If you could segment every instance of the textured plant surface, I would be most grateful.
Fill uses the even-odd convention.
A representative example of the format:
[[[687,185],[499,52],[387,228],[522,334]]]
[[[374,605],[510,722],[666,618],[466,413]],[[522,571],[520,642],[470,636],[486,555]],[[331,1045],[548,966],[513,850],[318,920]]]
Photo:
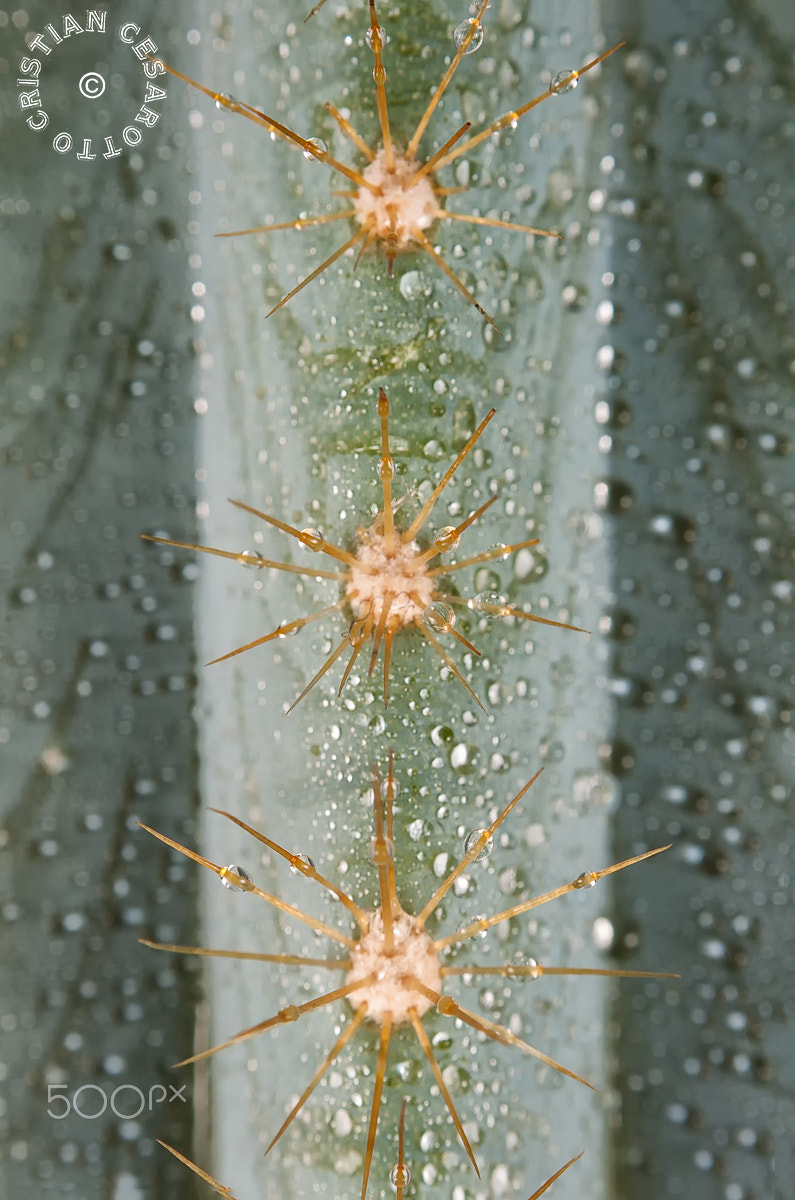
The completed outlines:
[[[299,529],[239,501],[231,503],[288,535],[308,551],[324,555],[337,569],[277,562],[257,552],[240,553],[146,534],[146,540],[229,559],[246,567],[294,574],[306,579],[331,581],[339,586],[338,598],[305,616],[285,618],[276,629],[218,657],[209,666],[298,632],[315,621],[341,611],[347,627],[342,637],[287,711],[291,712],[342,656],[348,656],[337,693],[339,698],[363,648],[371,644],[367,681],[372,678],[381,649],[384,707],[388,705],[392,649],[395,638],[412,631],[419,633],[482,711],[483,704],[445,648],[443,635],[450,635],[469,651],[469,662],[481,653],[459,628],[458,611],[464,609],[464,630],[482,614],[519,623],[526,622],[585,632],[577,627],[512,606],[496,593],[461,594],[451,576],[474,569],[483,579],[481,568],[537,546],[538,537],[508,545],[500,544],[471,556],[445,561],[442,556],[455,553],[465,532],[498,500],[494,494],[454,525],[444,525],[429,536],[424,528],[459,467],[463,465],[496,411],[492,409],[476,428],[410,521],[396,522],[396,510],[416,496],[421,488],[409,486],[399,500],[392,499],[396,465],[390,454],[388,397],[380,387],[378,405],[381,429],[381,455],[377,466],[383,494],[375,520],[368,526],[359,525],[350,546],[325,539],[316,528]],[[527,556],[525,572],[531,571],[536,556]],[[491,572],[485,572],[485,582],[492,580]]]
[[[302,1004],[288,1004],[277,1013],[178,1064],[198,1062],[278,1027],[299,1021],[306,1014],[347,1001],[354,1012],[266,1149],[269,1154],[359,1031],[375,1024],[379,1033],[377,1058],[371,1073],[370,1113],[362,1178],[362,1200],[367,1192],[387,1072],[395,1068],[389,1045],[402,1026],[411,1026],[427,1063],[425,1073],[435,1080],[462,1145],[478,1177],[481,1171],[425,1027],[424,1017],[451,1017],[456,1025],[478,1033],[487,1054],[488,1039],[503,1046],[519,1049],[557,1072],[589,1087],[588,1082],[503,1025],[466,1007],[450,993],[449,984],[460,978],[469,985],[480,979],[533,981],[548,976],[651,978],[651,973],[607,968],[543,966],[536,959],[518,952],[510,963],[457,962],[457,948],[570,893],[591,888],[599,881],[668,849],[662,846],[596,871],[589,870],[541,895],[532,896],[496,913],[485,914],[449,933],[435,937],[428,931],[446,915],[448,894],[462,882],[467,891],[470,868],[490,855],[500,828],[539,777],[539,771],[485,827],[472,830],[465,839],[463,855],[421,907],[406,900],[395,840],[395,799],[398,789],[392,754],[384,783],[374,770],[371,798],[373,830],[368,853],[378,872],[379,902],[373,910],[360,906],[347,892],[318,873],[309,855],[294,854],[229,813],[222,814],[288,863],[293,874],[315,880],[345,907],[357,926],[353,934],[323,922],[282,898],[259,889],[247,870],[234,864],[222,867],[146,826],[147,832],[213,872],[229,888],[254,895],[348,952],[326,958],[146,943],[155,949],[214,958],[306,967],[343,973],[341,986],[328,987]],[[441,1034],[442,1045],[449,1041],[449,1032]]]
[[[387,260],[367,254],[356,268],[343,258],[267,320],[266,315],[306,272],[307,237],[320,263],[335,247],[328,228],[206,244],[209,266],[202,268],[204,473],[201,543],[256,552],[257,520],[246,539],[226,495],[339,544],[347,528],[384,504],[377,466],[384,453],[374,416],[379,387],[390,394],[395,497],[424,481],[412,503],[422,505],[477,427],[476,413],[499,410],[439,502],[439,523],[454,526],[494,494],[499,497],[469,533],[473,556],[502,542],[542,538],[546,553],[484,564],[477,590],[498,594],[509,606],[573,614],[587,627],[597,615],[601,569],[592,549],[601,525],[592,508],[597,462],[587,419],[593,400],[595,333],[582,303],[599,260],[598,238],[586,241],[588,156],[594,110],[584,86],[572,96],[549,100],[525,133],[508,130],[461,165],[472,203],[497,216],[515,205],[536,225],[559,228],[567,238],[553,245],[506,230],[467,229],[444,247],[467,286],[499,322],[501,340],[424,259],[401,254],[390,279]],[[463,925],[549,888],[606,856],[603,823],[611,785],[599,775],[597,749],[603,735],[593,640],[584,654],[573,635],[492,624],[474,614],[466,637],[477,640],[485,712],[447,681],[422,642],[394,647],[388,712],[366,675],[337,699],[337,683],[322,678],[287,722],[280,715],[337,645],[314,628],[211,668],[203,676],[204,796],[259,829],[277,809],[293,829],[290,852],[307,854],[364,905],[373,894],[366,789],[373,761],[393,746],[403,789],[396,839],[410,849],[402,865],[409,894],[446,868],[496,797],[515,790],[542,761],[548,766],[518,828],[504,835],[499,868],[490,860],[460,880],[448,919]],[[322,1059],[328,1027],[319,1013],[258,1045],[236,1045],[216,1061],[217,1149],[213,1175],[239,1192],[356,1195],[366,1150],[366,1129],[348,1115],[371,1090],[377,1033],[363,1029],[266,1161],[260,1155],[285,1115],[270,1080]],[[601,1119],[591,1102],[571,1097],[547,1066],[505,1062],[470,1030],[446,1042],[442,1016],[433,1013],[429,1033],[453,1101],[467,1108],[466,1134],[486,1170],[483,1187],[529,1191],[587,1145],[594,1176],[600,1176]],[[337,131],[323,104],[347,108],[366,140],[377,135],[364,9],[341,16],[323,11],[324,28],[218,25],[212,51],[190,74],[248,98],[334,150]],[[326,169],[241,118],[188,95],[206,131],[202,219],[204,230],[249,227],[330,203]],[[554,72],[585,62],[599,46],[595,35],[576,49],[558,30],[535,49],[519,10],[502,7],[477,54],[466,57],[439,110],[446,128],[505,110],[504,93],[536,95]],[[578,1030],[576,1072],[602,1083],[601,989],[571,978],[536,1000],[513,979],[479,989],[476,1009],[561,1059],[570,1028]],[[203,577],[199,627],[204,659],[216,656],[221,630],[227,646],[243,645],[257,628],[274,629],[300,602],[310,608],[316,585],[218,562]],[[390,1109],[407,1093],[406,1137],[419,1187],[429,1196],[470,1184],[464,1154],[443,1106],[419,1074],[423,1053],[400,1031],[383,1089]],[[390,40],[383,51],[396,140],[415,130],[444,61],[454,55],[451,15],[410,7],[381,17]],[[577,967],[597,966],[588,917],[574,898],[554,917],[524,917],[490,933],[483,947],[498,962],[518,952]],[[262,1020],[265,1001],[273,1011],[308,998],[324,981],[267,981],[230,962],[211,965],[213,1041]],[[239,894],[210,892],[205,944],[294,954],[294,936]],[[276,892],[275,862],[255,860],[231,830],[207,832],[206,857],[250,869],[261,887]],[[394,1120],[376,1139],[370,1189],[386,1190],[394,1157]],[[298,545],[293,562],[304,568],[306,551]],[[577,1190],[568,1173],[555,1188]],[[569,105],[563,128],[549,124]],[[162,535],[185,541],[176,527]]]
[[[484,411],[498,408],[473,476],[499,477],[501,499],[480,542],[541,534],[547,554],[533,582],[496,563],[494,585],[518,604],[544,597],[613,641],[486,633],[480,667],[487,718],[409,655],[388,714],[364,683],[338,704],[332,682],[287,723],[277,716],[333,644],[282,642],[278,657],[199,673],[203,797],[268,829],[354,888],[371,880],[368,809],[357,804],[372,762],[396,745],[410,818],[396,836],[416,854],[417,888],[443,853],[455,857],[495,797],[511,794],[544,761],[525,819],[454,899],[463,923],[592,866],[674,838],[677,849],[592,895],[563,899],[553,922],[520,923],[504,946],[493,929],[481,949],[496,963],[516,947],[548,961],[586,961],[595,901],[614,923],[614,950],[635,964],[693,971],[690,983],[617,987],[612,1089],[592,1095],[485,1056],[435,1044],[492,1173],[478,1186],[417,1086],[399,1154],[395,1114],[412,1061],[384,1081],[391,1117],[378,1136],[370,1191],[393,1196],[388,1174],[402,1158],[414,1174],[406,1195],[525,1197],[582,1146],[588,1156],[553,1185],[552,1197],[697,1195],[703,1200],[790,1194],[793,1123],[789,852],[787,610],[791,597],[786,518],[791,502],[789,247],[791,7],[786,0],[610,3],[608,40],[600,41],[590,9],[501,1],[486,13],[484,46],[466,59],[438,117],[439,140],[541,90],[553,72],[585,61],[621,36],[630,44],[604,71],[457,164],[470,196],[449,204],[565,232],[559,245],[439,225],[439,247],[506,335],[500,343],[425,257],[397,256],[393,283],[371,247],[356,273],[343,258],[266,324],[262,316],[338,245],[333,228],[227,241],[221,258],[212,234],[331,206],[329,172],[169,82],[168,109],[143,152],[87,164],[31,135],[17,106],[15,69],[28,34],[59,18],[35,0],[5,23],[3,257],[3,553],[9,617],[2,667],[3,807],[0,858],[4,1099],[0,1191],[24,1200],[184,1195],[187,1169],[153,1142],[189,1149],[240,1197],[357,1194],[363,1140],[337,1113],[369,1095],[377,1039],[316,1097],[317,1114],[276,1160],[261,1154],[285,1113],[271,1080],[310,1072],[329,1044],[324,1014],[215,1061],[215,1148],[208,1143],[204,1063],[189,1086],[193,1103],[121,1121],[49,1118],[47,1084],[168,1084],[168,1063],[193,1051],[194,959],[155,954],[135,938],[194,942],[191,870],[136,829],[139,819],[196,845],[189,561],[165,570],[138,533],[158,528],[184,540],[255,549],[258,524],[223,523],[228,494],[339,536],[378,498],[372,416],[379,386],[388,387],[408,480],[439,476]],[[178,68],[269,108],[341,153],[329,99],[377,139],[365,9],[328,3],[304,32],[302,15],[125,0],[124,11]],[[542,987],[479,990],[472,1008],[505,1021],[600,1083],[608,1031],[599,994],[545,979]],[[380,11],[395,133],[407,140],[426,106],[462,12],[399,2]],[[281,619],[296,602],[295,587],[221,563],[201,584],[199,661]],[[92,42],[71,37],[47,61],[43,88],[55,128],[140,102],[128,45],[112,57],[113,83],[100,103],[79,100],[78,79],[100,65]],[[224,964],[194,1015],[202,1045],[293,999],[293,974],[263,984],[262,964]],[[255,900],[212,882],[202,943],[287,950],[294,935],[267,928]],[[219,834],[214,816],[201,850],[217,862],[246,863],[263,886],[275,886],[276,869]],[[619,784],[621,779],[612,851],[602,843]],[[467,510],[467,483],[459,480],[449,499]],[[616,1140],[605,1157],[602,1110]],[[203,385],[192,377],[193,334]]]

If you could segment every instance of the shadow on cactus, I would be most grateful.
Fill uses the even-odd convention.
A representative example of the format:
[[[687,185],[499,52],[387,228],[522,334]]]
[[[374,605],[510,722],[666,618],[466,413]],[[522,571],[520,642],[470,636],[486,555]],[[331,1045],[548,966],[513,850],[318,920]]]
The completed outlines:
[[[307,1002],[287,1006],[276,1014],[177,1065],[197,1062],[278,1026],[298,1021],[305,1014],[346,1000],[352,1011],[349,1021],[267,1147],[267,1155],[293,1121],[331,1066],[365,1023],[375,1024],[379,1035],[361,1191],[364,1200],[372,1162],[392,1032],[401,1025],[411,1025],[464,1148],[479,1177],[476,1160],[423,1022],[426,1017],[436,1026],[439,1016],[460,1022],[497,1043],[520,1050],[566,1076],[590,1087],[588,1082],[503,1026],[464,1006],[445,990],[447,980],[462,976],[465,984],[483,976],[536,980],[545,975],[671,978],[660,973],[596,968],[543,967],[533,959],[499,966],[445,961],[449,951],[497,926],[573,891],[593,887],[600,879],[652,857],[669,847],[659,847],[594,872],[585,870],[576,879],[489,916],[482,916],[447,935],[431,936],[425,926],[464,871],[490,854],[498,830],[542,772],[538,771],[486,828],[474,829],[466,839],[463,856],[417,914],[405,910],[398,895],[394,833],[394,802],[397,790],[391,752],[385,788],[373,770],[373,835],[369,854],[378,874],[380,907],[366,911],[338,886],[319,874],[308,855],[294,854],[233,815],[213,809],[288,862],[294,872],[319,883],[344,905],[356,926],[353,936],[330,926],[293,905],[258,888],[247,871],[238,865],[221,866],[142,824],[144,830],[216,874],[227,887],[256,895],[294,920],[299,921],[343,948],[343,957],[325,958],[179,946],[143,941],[152,948],[180,953],[319,968],[342,973],[344,983]]]
[[[480,598],[464,599],[443,588],[440,582],[459,571],[507,557],[539,543],[537,538],[493,548],[449,564],[439,562],[441,555],[455,551],[463,534],[497,501],[494,494],[457,526],[442,526],[424,549],[417,541],[437,501],[496,413],[491,410],[462,448],[406,530],[396,528],[392,487],[395,471],[389,443],[389,400],[381,387],[377,406],[382,429],[379,474],[383,491],[383,506],[371,527],[358,530],[358,548],[353,551],[326,541],[316,529],[299,529],[239,501],[230,502],[284,532],[309,549],[338,562],[340,570],[305,568],[264,558],[258,554],[234,552],[154,535],[142,535],[145,540],[229,558],[248,567],[270,568],[302,576],[339,582],[343,590],[340,600],[314,613],[286,622],[273,631],[210,661],[217,663],[294,632],[338,610],[348,610],[353,616],[345,635],[287,711],[291,711],[326,674],[347,649],[351,651],[338,691],[340,695],[365,644],[372,643],[367,677],[371,677],[383,646],[383,702],[387,706],[393,640],[406,630],[417,630],[482,710],[483,706],[436,634],[449,634],[477,657],[479,650],[456,628],[456,606],[477,613],[527,621],[586,633],[581,628]]]
[[[321,139],[304,137],[257,108],[208,88],[168,66],[164,68],[214,100],[219,107],[238,113],[301,149],[307,158],[325,163],[355,186],[350,190],[335,190],[334,195],[346,199],[350,206],[339,212],[298,219],[221,234],[227,237],[289,229],[302,230],[342,220],[352,221],[355,231],[342,245],[287,294],[266,315],[271,316],[348,251],[358,247],[357,262],[373,243],[384,251],[391,276],[396,255],[408,250],[424,252],[498,333],[495,322],[437,250],[428,235],[438,221],[443,220],[559,239],[560,233],[481,215],[459,213],[446,207],[448,198],[467,189],[438,185],[436,175],[499,131],[514,126],[525,114],[549,98],[574,90],[580,77],[597,66],[624,43],[611,48],[581,68],[558,72],[544,91],[515,110],[510,110],[470,137],[471,122],[467,121],[426,160],[417,159],[420,143],[433,114],[465,55],[472,53],[482,44],[484,33],[481,20],[490,0],[481,0],[475,17],[463,20],[454,30],[455,53],[404,150],[397,147],[391,132],[383,55],[385,35],[378,23],[375,0],[369,0],[370,22],[367,39],[373,52],[376,102],[381,138],[379,146],[370,146],[331,102],[325,106],[343,134],[367,161],[363,169],[356,169],[332,156]]]

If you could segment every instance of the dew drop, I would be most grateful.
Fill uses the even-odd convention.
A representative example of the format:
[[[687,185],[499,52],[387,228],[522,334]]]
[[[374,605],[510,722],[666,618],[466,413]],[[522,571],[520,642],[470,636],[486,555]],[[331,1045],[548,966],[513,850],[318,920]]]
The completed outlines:
[[[293,874],[298,875],[306,875],[315,872],[315,865],[311,857],[305,854],[294,855],[290,862],[290,869]]]
[[[478,842],[488,831],[482,828],[478,828],[471,831],[466,837],[464,841],[464,851],[465,855],[469,854],[474,848]],[[471,861],[478,862],[486,860],[492,852],[493,846],[493,837],[488,837],[478,854]]]
[[[479,49],[484,39],[483,25],[474,18],[467,18],[462,21],[454,28],[453,39],[456,50],[460,50],[474,26],[474,33],[468,46],[464,51],[465,55],[473,53]]]
[[[536,959],[531,956],[525,956],[521,955],[519,960],[509,966],[507,972],[510,977],[515,967],[517,974],[521,971],[523,977],[529,978],[534,980],[540,978],[543,972]]]
[[[500,579],[496,572],[486,567],[482,567],[475,571],[473,579],[475,589],[477,593],[490,592],[496,592],[500,585]]]
[[[302,152],[304,156],[308,161],[315,162],[320,161],[320,156],[325,156],[328,152],[328,146],[321,138],[311,138],[306,141],[305,147]]]
[[[549,89],[552,94],[557,95],[563,94],[572,91],[577,87],[578,79],[578,72],[571,69],[567,69],[559,72],[554,76],[550,82]]]
[[[239,560],[243,566],[249,569],[258,570],[264,562],[264,557],[259,551],[246,549],[240,552]]]
[[[398,285],[400,292],[404,299],[408,301],[427,298],[431,296],[433,291],[433,286],[419,270],[405,272],[401,277]]]
[[[615,940],[615,930],[612,922],[607,917],[599,917],[593,922],[592,931],[592,936],[594,944],[600,951],[606,952],[612,950]]]
[[[397,1164],[390,1170],[390,1182],[395,1189],[408,1187],[411,1181],[411,1174],[409,1168],[404,1164]]]
[[[537,583],[544,579],[549,571],[549,561],[547,555],[536,547],[532,548],[524,548],[517,553],[514,568],[515,577],[520,581]]]
[[[456,1004],[452,996],[442,995],[436,1005],[438,1012],[442,1015],[450,1015],[454,1013],[456,1008]]]
[[[615,806],[618,800],[619,792],[619,785],[613,777],[601,772],[582,771],[575,776],[572,787],[572,796],[575,803],[589,811],[593,808],[610,808]]]
[[[455,614],[449,606],[440,601],[434,601],[423,610],[423,621],[428,628],[434,631],[444,633],[453,628],[455,624]]]
[[[394,843],[391,838],[384,838],[380,839],[372,838],[369,847],[369,856],[372,862],[377,866],[385,866],[388,862],[393,861],[395,856]]]
[[[382,48],[388,43],[387,35],[382,27],[378,26],[377,31],[381,47]],[[365,35],[365,39],[367,46],[371,49],[373,49],[373,32],[372,28],[368,28]]]
[[[456,549],[459,543],[460,539],[454,526],[445,526],[438,530],[434,538],[434,545],[442,552],[448,552]]]
[[[394,460],[390,457],[384,457],[380,459],[379,468],[379,476],[382,481],[392,480],[395,476],[395,467]]]
[[[215,103],[217,109],[222,109],[227,107],[230,105],[236,105],[239,103],[235,96],[230,93],[221,93],[216,100]]]
[[[593,872],[583,872],[573,881],[572,886],[573,888],[578,890],[593,887],[597,881],[597,875]]]
[[[479,762],[479,753],[477,749],[465,743],[460,742],[453,747],[450,754],[450,766],[460,774],[468,774],[473,772],[476,768]]]
[[[223,869],[220,875],[221,881],[224,887],[232,890],[247,891],[253,886],[253,880],[250,874],[243,868],[234,864],[230,864]]]
[[[497,610],[496,615],[502,615],[501,611],[507,607],[507,598],[498,592],[482,592],[475,596],[470,606],[477,610],[484,608],[488,611],[492,611]]]
[[[309,527],[300,531],[301,542],[306,547],[314,552],[318,552],[322,546],[323,540],[321,532],[314,528]]]

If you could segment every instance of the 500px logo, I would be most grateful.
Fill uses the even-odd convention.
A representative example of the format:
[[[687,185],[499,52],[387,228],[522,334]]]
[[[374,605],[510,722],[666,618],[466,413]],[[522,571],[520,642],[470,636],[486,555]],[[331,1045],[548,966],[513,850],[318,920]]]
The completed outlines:
[[[52,22],[40,33],[26,37],[28,50],[38,52],[42,57],[26,56],[20,61],[18,84],[18,101],[29,129],[40,133],[50,125],[50,116],[44,105],[42,86],[48,67],[64,54],[63,47],[82,35],[105,35],[107,30],[107,10],[87,9],[84,26],[69,12],[62,17],[59,31]],[[145,86],[141,102],[132,120],[128,120],[118,132],[101,135],[104,142],[103,159],[118,158],[123,152],[123,144],[130,148],[137,147],[142,141],[145,129],[154,127],[160,119],[160,112],[149,106],[166,98],[168,92],[153,81],[166,73],[161,62],[150,57],[157,53],[158,47],[151,37],[143,35],[139,26],[128,20],[118,28],[116,37],[135,66],[141,69]],[[68,154],[75,146],[77,160],[87,162],[95,160],[97,155],[93,148],[94,137],[85,135],[85,130],[76,135],[64,128],[53,137],[52,146],[60,154]],[[98,70],[84,72],[77,82],[76,93],[85,101],[94,102],[104,95],[107,85],[105,75]]]
[[[127,1083],[119,1085],[111,1092],[109,1100],[104,1089],[97,1084],[88,1083],[78,1087],[70,1097],[66,1095],[67,1085],[50,1083],[48,1087],[48,1104],[47,1113],[52,1119],[63,1120],[72,1113],[83,1119],[92,1120],[102,1117],[109,1105],[114,1116],[124,1120],[135,1120],[146,1109],[151,1112],[154,1106],[163,1102],[171,1103],[176,1100],[187,1103],[184,1093],[187,1083],[176,1089],[172,1084],[168,1086],[169,1095],[164,1085],[156,1084],[150,1087],[147,1096],[138,1086]],[[117,1097],[126,1092],[133,1092],[135,1097],[127,1097],[121,1108],[133,1107],[134,1111],[122,1111],[117,1105]],[[81,1098],[90,1091],[98,1094],[93,1101]]]

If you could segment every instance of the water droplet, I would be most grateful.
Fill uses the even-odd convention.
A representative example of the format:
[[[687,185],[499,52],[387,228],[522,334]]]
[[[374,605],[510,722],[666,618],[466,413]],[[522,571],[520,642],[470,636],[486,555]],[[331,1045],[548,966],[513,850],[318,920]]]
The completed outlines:
[[[462,742],[455,745],[451,751],[450,756],[450,763],[452,768],[462,774],[468,774],[474,771],[479,762],[479,753],[477,749]]]
[[[436,632],[446,633],[455,626],[455,614],[449,606],[440,601],[434,601],[423,610],[423,621],[428,628]]]
[[[521,973],[524,978],[536,979],[540,978],[543,972],[538,963],[532,956],[517,955],[512,963],[508,965],[507,974],[510,976],[515,970],[517,974]]]
[[[460,50],[470,32],[474,29],[474,33],[469,44],[464,52],[465,56],[478,50],[483,43],[484,35],[483,25],[474,18],[467,18],[462,21],[454,28],[453,39],[456,50]]]
[[[395,467],[394,460],[390,457],[384,457],[380,459],[379,468],[379,475],[382,481],[395,479]]]
[[[230,105],[237,105],[239,102],[233,94],[229,93],[220,93],[215,102],[216,108],[220,109],[228,107]]]
[[[454,526],[445,526],[438,530],[434,538],[434,545],[442,552],[448,552],[456,549],[459,543],[460,539]]]
[[[378,37],[382,48],[387,44],[387,36],[383,28],[379,26],[377,26]],[[371,49],[373,49],[373,41],[374,41],[372,28],[368,28],[365,35],[365,39],[367,46]]]
[[[583,771],[576,775],[573,782],[572,793],[575,803],[589,810],[595,807],[612,807],[617,803],[619,795],[619,784],[610,776],[602,772]]]
[[[402,296],[406,301],[429,298],[433,291],[433,285],[420,270],[406,271],[400,278],[398,286]]]
[[[521,549],[516,555],[514,566],[514,573],[517,581],[537,583],[545,578],[549,571],[549,561],[547,555],[537,547]]]
[[[611,921],[605,917],[599,917],[594,922],[592,928],[592,936],[595,946],[602,951],[608,951],[612,949],[615,939],[615,930]]]
[[[282,1021],[287,1022],[295,1022],[300,1016],[300,1012],[296,1006],[291,1005],[281,1010],[278,1014]]]
[[[304,546],[314,552],[318,552],[322,546],[323,540],[321,532],[314,528],[309,527],[300,531],[301,541]]]
[[[319,156],[325,156],[328,152],[328,146],[321,138],[311,138],[307,139],[303,154],[308,161],[315,162],[320,161]]]
[[[498,575],[495,571],[485,567],[480,567],[474,574],[473,581],[476,592],[480,593],[487,592],[496,592],[500,585],[500,579]]]
[[[453,998],[446,995],[442,995],[436,1005],[438,1012],[443,1015],[450,1015],[454,1013],[456,1008],[456,1004]]]
[[[464,843],[464,851],[465,855],[470,853],[474,848],[478,842],[488,831],[482,828],[477,828],[469,833],[466,837]],[[471,861],[476,862],[483,861],[488,858],[492,851],[493,847],[493,837],[488,837],[478,854]]]
[[[555,95],[563,94],[572,91],[577,87],[578,79],[578,72],[571,69],[567,69],[559,72],[554,76],[550,82],[549,88],[551,93]]]
[[[486,607],[489,611],[493,609],[501,610],[507,608],[507,598],[498,592],[483,592],[476,595],[470,603],[469,606],[476,610],[480,608]],[[498,610],[497,615],[502,615]]]
[[[388,862],[393,861],[395,856],[394,843],[391,839],[385,837],[379,840],[375,838],[371,839],[369,849],[369,855],[372,862],[377,866],[385,866]]]
[[[306,875],[314,873],[315,869],[315,865],[311,857],[305,854],[294,855],[290,862],[290,869],[293,874],[298,875]]]
[[[252,550],[246,549],[241,551],[239,561],[248,569],[258,570],[264,561],[264,557],[258,550]]]
[[[597,875],[593,872],[583,872],[572,882],[572,887],[578,890],[593,887],[597,881]]]
[[[221,871],[220,878],[223,886],[229,889],[243,891],[248,891],[253,885],[253,880],[250,874],[243,868],[234,864],[230,864]]]
[[[404,1164],[397,1164],[390,1170],[390,1182],[394,1188],[404,1188],[408,1187],[411,1181],[411,1174],[409,1168]]]

